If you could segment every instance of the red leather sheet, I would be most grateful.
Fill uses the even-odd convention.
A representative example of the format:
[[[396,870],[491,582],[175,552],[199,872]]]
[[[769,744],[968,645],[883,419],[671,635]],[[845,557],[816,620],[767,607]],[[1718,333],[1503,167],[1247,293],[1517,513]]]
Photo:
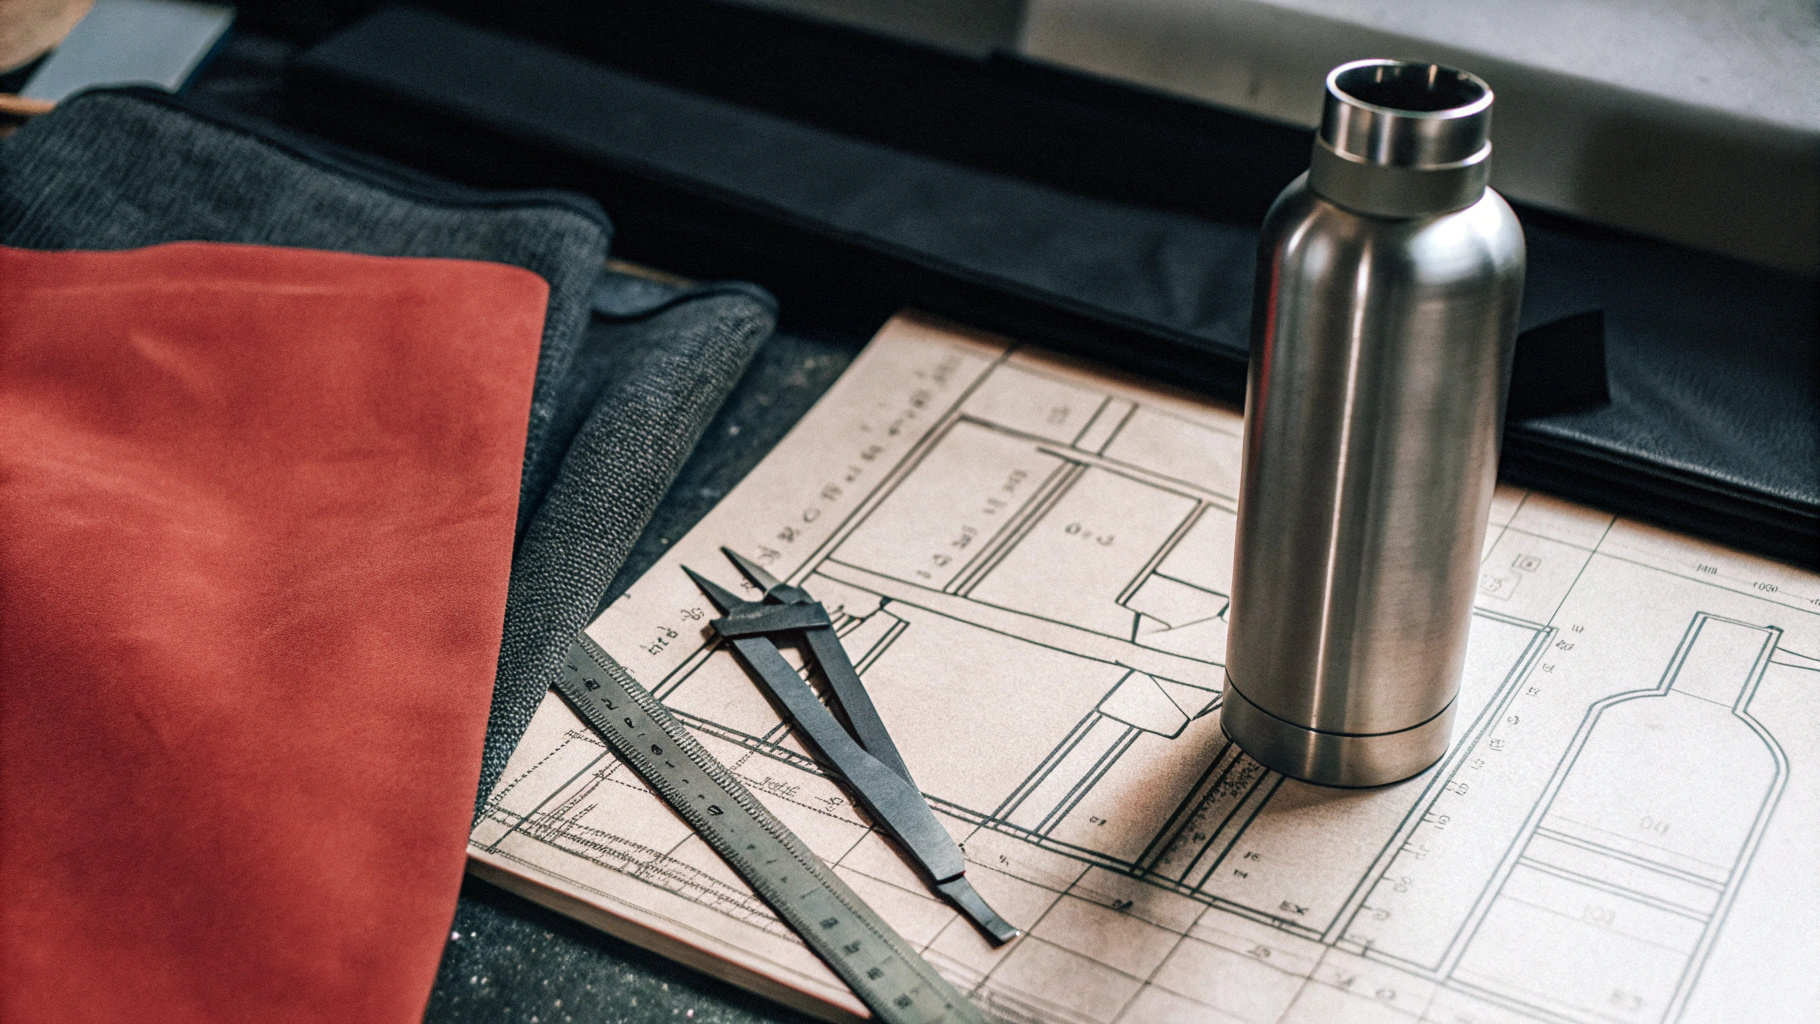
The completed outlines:
[[[501,630],[526,422],[548,286],[531,272],[492,264],[186,243],[118,253],[0,251],[0,1021],[412,1021],[422,1015],[457,897]]]

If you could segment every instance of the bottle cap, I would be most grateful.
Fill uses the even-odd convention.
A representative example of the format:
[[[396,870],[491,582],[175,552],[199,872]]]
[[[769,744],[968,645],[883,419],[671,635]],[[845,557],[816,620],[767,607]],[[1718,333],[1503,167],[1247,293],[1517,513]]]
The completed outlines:
[[[1376,59],[1344,63],[1328,74],[1322,123],[1315,142],[1308,185],[1321,196],[1357,212],[1373,216],[1408,217],[1436,215],[1471,206],[1483,196],[1489,177],[1491,147],[1489,129],[1493,94],[1487,83],[1473,74],[1443,65]]]

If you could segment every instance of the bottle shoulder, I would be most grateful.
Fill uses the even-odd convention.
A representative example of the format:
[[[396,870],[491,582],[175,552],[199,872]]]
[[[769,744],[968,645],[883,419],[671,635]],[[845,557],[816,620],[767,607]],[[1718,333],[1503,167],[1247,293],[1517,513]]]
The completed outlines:
[[[1472,206],[1436,216],[1416,218],[1382,218],[1357,213],[1328,200],[1308,187],[1306,174],[1283,190],[1265,218],[1260,240],[1260,257],[1281,264],[1298,264],[1311,261],[1324,267],[1365,263],[1402,265],[1424,275],[1521,275],[1526,255],[1522,226],[1504,198],[1491,188]]]

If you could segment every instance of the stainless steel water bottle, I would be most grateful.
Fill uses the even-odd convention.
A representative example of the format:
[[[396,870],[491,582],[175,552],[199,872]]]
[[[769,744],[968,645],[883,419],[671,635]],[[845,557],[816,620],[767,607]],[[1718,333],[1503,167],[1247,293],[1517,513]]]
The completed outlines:
[[[1266,217],[1259,253],[1222,726],[1242,749],[1269,768],[1313,783],[1371,787],[1411,777],[1438,761],[1448,746],[1495,473],[1525,261],[1522,228],[1504,200],[1488,187],[1492,91],[1475,75],[1436,65],[1369,59],[1332,71],[1309,172],[1285,188]]]

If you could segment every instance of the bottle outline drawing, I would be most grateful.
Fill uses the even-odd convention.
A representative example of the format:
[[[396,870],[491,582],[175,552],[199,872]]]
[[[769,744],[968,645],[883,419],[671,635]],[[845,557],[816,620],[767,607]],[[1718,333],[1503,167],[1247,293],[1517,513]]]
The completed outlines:
[[[1686,1006],[1786,784],[1789,761],[1779,743],[1748,711],[1783,631],[1702,612],[1695,614],[1656,687],[1612,694],[1590,705],[1469,927],[1471,931],[1452,969],[1452,982],[1498,1001],[1569,1022],[1674,1022]],[[1525,985],[1474,970],[1484,964],[1526,962],[1530,970],[1549,955],[1576,956],[1570,941],[1525,962],[1524,953],[1536,954],[1536,934],[1497,933],[1498,917],[1526,901],[1511,891],[1528,876],[1544,876],[1557,893],[1583,890],[1611,902],[1654,906],[1700,926],[1672,974],[1659,976],[1654,1000],[1637,991],[1614,988],[1601,1006],[1563,1001],[1547,990],[1567,973],[1539,972]],[[1571,820],[1562,812],[1580,796],[1605,794],[1587,771],[1610,767],[1598,760],[1625,752],[1640,767],[1675,762],[1678,770],[1698,772],[1702,754],[1722,747],[1725,730],[1735,745],[1750,735],[1767,755],[1767,778],[1740,791],[1733,783],[1730,806],[1737,809],[1736,851],[1727,864],[1707,863],[1614,834],[1601,842],[1599,825]],[[1625,717],[1660,716],[1679,698],[1681,717],[1725,724],[1718,730],[1696,730],[1653,748],[1625,735]],[[1665,838],[1671,825],[1644,817],[1633,824]],[[1739,669],[1730,679],[1700,676],[1729,666]],[[1713,660],[1728,644],[1736,655],[1750,652],[1749,657]],[[1589,927],[1585,920],[1560,922],[1559,928]],[[1728,688],[1730,701],[1713,699]],[[1750,814],[1750,797],[1761,794]]]

